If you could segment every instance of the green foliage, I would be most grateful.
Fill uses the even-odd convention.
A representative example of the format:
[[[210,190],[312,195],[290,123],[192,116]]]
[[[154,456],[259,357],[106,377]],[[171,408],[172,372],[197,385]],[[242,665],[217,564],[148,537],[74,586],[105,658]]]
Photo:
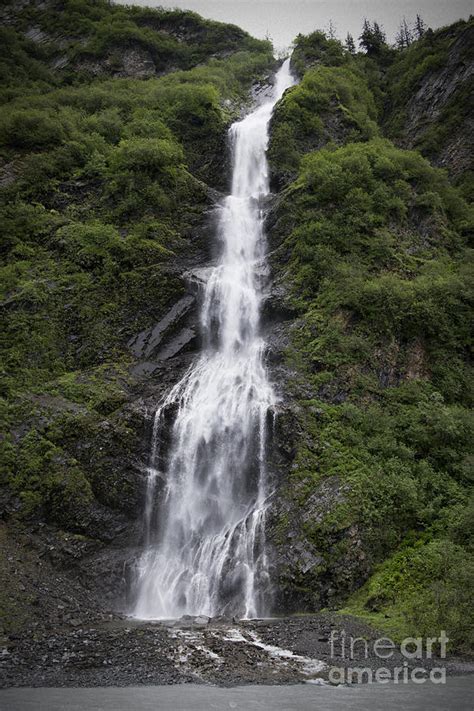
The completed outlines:
[[[287,92],[275,111],[272,121],[272,131],[268,154],[270,165],[274,175],[279,177],[281,183],[296,175],[302,155],[333,141],[339,143],[343,141],[365,141],[377,135],[376,112],[374,101],[363,77],[351,67],[332,67],[320,66],[306,72],[300,84]]]
[[[38,507],[44,507],[46,517],[59,523],[71,523],[68,519],[78,507],[86,505],[92,501],[92,493],[90,485],[76,461],[67,458],[61,448],[56,446],[47,438],[35,430],[31,430],[22,440],[16,454],[13,470],[8,482],[13,491],[20,494],[23,505],[23,515],[27,516],[37,511]]]
[[[387,48],[379,28],[369,25],[365,54],[355,56],[319,31],[296,40],[292,63],[302,81],[284,95],[273,117],[269,156],[273,177],[283,190],[271,239],[273,267],[288,289],[290,306],[297,314],[287,355],[297,407],[295,455],[287,493],[300,507],[325,483],[342,494],[328,510],[304,522],[303,535],[322,555],[317,574],[335,580],[341,598],[375,566],[374,574],[350,605],[353,611],[406,634],[447,628],[456,649],[464,650],[470,639],[465,591],[472,583],[472,510],[467,497],[472,465],[472,375],[469,364],[472,269],[467,240],[472,230],[472,214],[458,191],[417,152],[404,151],[379,138],[381,126],[392,136],[402,138],[406,123],[405,107],[425,76],[442,66],[465,23],[429,34],[400,53]],[[247,99],[249,86],[274,66],[269,43],[254,40],[239,28],[207,21],[190,12],[116,6],[104,1],[70,0],[18,8],[12,25],[2,30],[0,133],[2,168],[2,269],[4,430],[0,480],[21,503],[20,516],[38,516],[75,531],[86,530],[97,501],[121,511],[124,477],[113,476],[114,453],[136,446],[134,434],[120,414],[130,386],[128,339],[157,321],[182,292],[176,260],[206,246],[195,229],[208,203],[207,184],[222,190],[226,127]],[[427,155],[437,155],[469,104],[464,89],[454,95],[438,119],[423,131],[418,146]],[[363,556],[365,573],[339,575],[337,565],[353,557],[355,542]],[[284,514],[278,535],[292,523]],[[469,194],[469,175],[465,173],[464,194]]]
[[[10,27],[2,26],[0,30],[0,104],[31,89],[35,90],[48,89],[56,83],[56,78],[47,64],[50,54],[48,48],[43,45],[38,45]]]
[[[470,653],[474,640],[474,630],[472,622],[470,592],[474,583],[474,558],[472,552],[445,538],[433,539],[423,536],[405,542],[392,557],[378,567],[368,582],[349,602],[344,611],[360,616],[394,636],[399,641],[407,636],[438,637],[442,629],[448,632],[450,650]]]
[[[442,174],[433,169],[418,154],[398,150],[386,142],[374,141],[364,144],[353,144],[337,150],[328,149],[308,155],[303,161],[299,179],[290,190],[299,225],[293,236],[292,268],[295,290],[299,290],[298,303],[307,307],[308,299],[318,297],[317,304],[333,313],[348,310],[355,316],[358,329],[365,323],[380,337],[413,338],[417,335],[423,339],[428,347],[440,352],[442,348],[465,343],[467,338],[466,319],[470,298],[468,252],[462,252],[462,260],[453,260],[453,254],[461,248],[470,225],[470,211]]]
[[[46,111],[21,109],[16,111],[7,110],[0,119],[0,140],[9,147],[16,149],[27,149],[34,150],[46,148],[62,143],[66,136],[65,128],[62,123],[52,111]]]
[[[0,209],[2,225],[2,394],[6,397],[1,482],[19,502],[19,517],[38,516],[68,530],[86,531],[98,502],[121,511],[127,482],[117,477],[112,462],[119,452],[123,459],[134,435],[121,419],[120,410],[127,398],[121,383],[128,383],[131,357],[127,344],[131,336],[156,323],[184,291],[176,261],[206,247],[195,230],[208,206],[207,183],[221,188],[225,181],[223,161],[227,125],[248,99],[248,90],[274,63],[269,43],[255,40],[237,27],[207,21],[189,12],[118,7],[104,1],[71,0],[14,8],[10,27],[1,31],[0,74],[5,88],[0,96],[0,154],[3,164]],[[123,61],[129,55],[153,62],[149,79],[127,78],[127,74],[140,74],[140,67],[127,69]]]
[[[12,432],[3,440],[0,461],[0,483],[9,487],[10,492],[17,496],[21,504],[19,515],[22,519],[34,517],[48,520],[67,530],[91,533],[90,527],[98,502],[121,509],[112,459],[119,453],[123,457],[134,436],[124,422],[121,408],[126,401],[130,377],[125,367],[104,366],[87,371],[68,372],[57,379],[21,395],[2,408],[2,424],[5,430]],[[122,481],[122,492],[128,484]]]
[[[110,51],[117,52],[120,48],[137,47],[145,51],[154,63],[158,72],[171,67],[188,68],[208,59],[210,55],[217,56],[238,50],[258,51],[269,45],[252,38],[238,27],[205,20],[195,13],[176,10],[131,8],[127,9],[108,7],[101,20],[92,26],[93,35],[84,49],[75,49],[79,56],[105,57]]]
[[[327,66],[335,67],[343,65],[350,61],[349,53],[345,51],[341,42],[335,39],[330,38],[322,31],[318,30],[308,35],[303,35],[299,34],[294,41],[294,48],[291,60],[294,71],[301,77],[308,68],[316,64],[323,64]]]
[[[250,83],[273,62],[267,44],[254,41],[240,30],[179,13],[130,10],[85,2],[66,2],[67,8],[27,9],[24,21],[29,25],[34,19],[51,34],[68,30],[75,38],[85,32],[96,43],[98,34],[118,43],[117,32],[137,24],[158,22],[157,28],[142,27],[147,36],[161,42],[162,35],[156,31],[164,22],[170,35],[184,30],[197,39],[204,36],[226,48],[230,56],[187,71],[145,81],[134,79],[100,80],[79,86],[58,88],[51,84],[49,91],[21,96],[0,109],[0,134],[4,159],[18,165],[18,173],[3,191],[2,219],[5,235],[2,248],[10,263],[4,267],[6,322],[4,333],[7,392],[53,377],[73,367],[93,365],[108,358],[120,357],[128,338],[182,290],[177,278],[170,276],[165,264],[188,244],[184,238],[206,204],[205,188],[200,180],[213,181],[224,149],[225,129],[231,115],[222,108],[224,100],[241,101]],[[205,58],[211,47],[200,47],[198,56],[185,60],[188,66]],[[142,302],[144,284],[149,292],[146,306]],[[179,65],[179,53],[171,59]],[[185,51],[194,51],[192,42]]]
[[[319,31],[307,36],[298,36],[292,58],[293,67],[304,83],[307,70],[315,66],[340,67],[358,74],[369,88],[381,119],[380,127],[386,135],[406,146],[413,146],[439,165],[448,165],[456,183],[462,188],[465,196],[471,199],[473,194],[471,165],[461,147],[469,130],[468,121],[472,110],[471,89],[468,76],[462,68],[472,63],[472,42],[473,20],[461,21],[435,31],[425,29],[420,17],[416,22],[417,41],[406,40],[409,34],[406,24],[402,22],[403,46],[396,49],[388,45],[383,31],[376,21],[372,22],[365,20],[360,39],[364,51],[356,54]],[[332,128],[337,143],[353,141],[342,134],[327,117],[323,124],[325,129]],[[280,151],[284,151],[284,140],[291,137],[286,127],[281,136]],[[290,151],[295,164],[296,146],[290,146]],[[315,141],[307,150],[318,146]],[[322,134],[320,126],[315,135]]]
[[[180,146],[172,143],[168,140],[161,138],[131,138],[120,142],[112,158],[110,166],[112,173],[120,172],[124,170],[134,173],[146,172],[155,175],[165,171],[169,167],[181,164],[184,160],[184,156]]]
[[[234,52],[266,53],[268,61],[271,50],[270,43],[254,39],[238,27],[204,19],[195,13],[177,10],[116,6],[105,0],[68,0],[61,2],[55,0],[43,7],[30,3],[23,7],[17,7],[12,14],[13,27],[2,31],[4,55],[0,60],[0,74],[7,96],[24,93],[34,81],[42,81],[46,84],[87,82],[95,74],[129,75],[141,62],[146,74],[161,73],[178,69],[189,69],[214,57],[225,57]],[[24,81],[23,92],[19,89],[19,82]],[[130,56],[132,69],[126,62]],[[32,31],[35,39],[28,39]]]
[[[390,106],[387,116],[387,128],[391,136],[399,136],[406,119],[406,112],[408,103],[420,87],[421,82],[431,73],[441,69],[447,65],[449,52],[454,43],[458,41],[460,34],[473,22],[467,23],[461,20],[460,22],[440,30],[435,33],[431,32],[395,56],[395,60],[387,73],[386,81]],[[459,112],[470,111],[467,103],[453,96],[450,103],[456,103]],[[470,47],[461,45],[460,51],[469,58]],[[442,126],[443,118],[439,116],[437,122]]]
[[[363,25],[362,32],[360,38],[360,44],[369,56],[379,56],[388,50],[385,33],[376,20],[372,23],[365,18]]]
[[[289,479],[288,494],[303,509],[311,495],[325,500],[325,486],[340,493],[338,499],[313,518],[306,517],[302,536],[313,544],[322,560],[315,575],[320,579],[330,578],[340,601],[361,581],[340,569],[342,561],[353,562],[363,549],[362,569],[369,570],[389,557],[348,609],[397,635],[428,634],[445,627],[453,639],[453,647],[460,650],[469,644],[466,597],[456,580],[457,575],[467,584],[472,573],[469,537],[460,538],[453,521],[465,510],[473,460],[472,373],[469,364],[469,315],[472,310],[472,260],[466,241],[472,229],[472,212],[442,172],[431,167],[418,153],[401,150],[385,140],[377,139],[314,151],[302,157],[297,180],[284,191],[278,210],[274,235],[274,267],[287,284],[291,307],[299,313],[286,358],[291,372],[297,372],[292,388],[299,404],[295,458]],[[416,579],[402,573],[400,589],[392,588],[392,576],[401,574],[401,558],[391,558],[410,530],[430,537],[426,549],[426,563]],[[379,587],[392,596],[372,612],[368,600],[377,598]],[[448,527],[452,532],[450,541],[443,541]],[[318,585],[302,578],[301,585]]]
[[[460,68],[472,64],[472,38],[474,30],[474,19],[462,21],[436,31],[421,32],[420,38],[401,51],[395,52],[383,79],[384,107],[384,130],[389,137],[414,147],[438,165],[446,165],[452,174],[454,182],[461,187],[466,197],[472,201],[473,196],[471,164],[463,146],[469,131],[469,122],[472,111],[472,90],[469,76]]]
[[[303,348],[313,368],[322,373],[335,365],[347,368],[356,361],[360,368],[369,366],[373,349],[386,351],[394,341],[399,343],[393,369],[409,368],[410,350],[418,348],[423,355],[422,374],[430,374],[435,387],[449,400],[460,398],[467,403],[471,400],[466,361],[469,340],[468,319],[472,299],[470,251],[462,246],[470,224],[470,211],[441,173],[433,169],[417,154],[399,150],[385,142],[376,141],[310,154],[304,159],[299,179],[288,191],[289,213],[284,218],[296,225],[285,247],[291,249],[289,268],[296,305],[307,314],[298,347]]]

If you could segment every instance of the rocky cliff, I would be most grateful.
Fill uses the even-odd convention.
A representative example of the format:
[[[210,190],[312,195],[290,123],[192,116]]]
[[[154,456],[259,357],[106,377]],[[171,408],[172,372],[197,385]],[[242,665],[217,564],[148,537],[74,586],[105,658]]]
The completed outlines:
[[[3,9],[2,102],[0,117],[3,245],[4,399],[1,488],[1,551],[3,588],[0,598],[0,619],[9,633],[32,623],[67,624],[126,604],[128,562],[136,559],[153,412],[162,394],[176,381],[197,348],[196,298],[214,249],[211,235],[214,203],[227,186],[226,131],[275,65],[269,43],[256,41],[236,27],[206,21],[191,13],[126,9],[99,2],[10,2]]]
[[[270,76],[275,64],[268,45],[231,26],[208,22],[191,13],[116,7],[102,1],[10,2],[2,10],[4,20],[0,120],[4,285],[4,431],[0,497],[1,619],[6,635],[40,625],[74,630],[84,617],[99,619],[126,606],[130,567],[136,558],[142,534],[140,522],[153,412],[159,399],[180,376],[199,346],[195,301],[213,256],[213,205],[227,185],[226,129]],[[344,607],[398,635],[451,626],[456,647],[466,649],[470,638],[467,591],[474,578],[469,533],[470,399],[469,341],[470,277],[468,241],[472,225],[468,203],[471,129],[466,100],[472,66],[468,43],[473,23],[460,23],[425,37],[402,52],[386,47],[380,56],[353,55],[321,32],[297,40],[292,62],[301,82],[286,93],[274,112],[269,150],[273,189],[268,218],[271,277],[264,313],[269,363],[281,397],[272,426],[269,469],[276,490],[268,530],[275,584],[275,609],[281,613]]]
[[[472,23],[461,22],[433,33],[427,33],[421,40],[410,47],[387,72],[387,92],[388,98],[385,115],[385,126],[390,136],[402,147],[418,149],[438,167],[446,168],[455,183],[465,185],[465,189],[472,199],[472,180],[474,127],[472,117],[472,95],[474,64],[473,50],[474,28]]]
[[[469,476],[471,418],[468,314],[472,306],[470,237],[472,228],[471,209],[462,197],[468,193],[471,135],[465,99],[472,62],[469,58],[472,21],[432,33],[404,51],[383,48],[379,56],[351,55],[320,33],[298,39],[293,60],[302,80],[284,96],[273,117],[269,154],[275,183],[280,189],[268,219],[274,285],[268,308],[274,316],[269,335],[275,381],[281,386],[281,408],[276,427],[276,493],[271,527],[279,609],[339,607],[349,601],[349,609],[399,635],[414,629],[421,633],[444,624],[466,649],[472,632],[467,621],[468,596],[461,591],[472,585],[473,564],[466,522],[470,517]],[[401,95],[395,76],[411,91],[396,144],[386,139],[402,116],[396,97]],[[447,105],[459,121],[455,132],[442,132],[442,108]],[[449,175],[430,164],[420,153],[402,147],[424,147],[437,166],[450,154]],[[424,61],[411,76],[406,65],[422,54]],[[424,137],[436,132],[435,153],[429,152]],[[464,146],[457,161],[452,141]]]

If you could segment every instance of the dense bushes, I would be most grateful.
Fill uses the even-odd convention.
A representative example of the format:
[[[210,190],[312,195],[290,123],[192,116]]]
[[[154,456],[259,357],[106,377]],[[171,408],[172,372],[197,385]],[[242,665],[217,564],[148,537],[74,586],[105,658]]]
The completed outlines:
[[[408,539],[392,557],[380,566],[365,587],[352,598],[347,610],[389,630],[397,640],[412,635],[414,630],[425,638],[431,636],[444,629],[448,631],[451,649],[469,653],[474,642],[474,632],[470,610],[470,592],[474,584],[474,560],[463,547],[448,539],[431,539],[425,535],[413,540]]]
[[[226,127],[248,97],[249,85],[273,66],[270,44],[254,40],[241,30],[178,11],[132,9],[86,0],[71,0],[40,5],[29,4],[12,12],[12,26],[5,31],[0,73],[6,88],[1,97],[7,101],[0,108],[0,154],[3,164],[0,214],[3,229],[2,252],[2,393],[7,400],[4,430],[8,433],[1,459],[2,479],[18,502],[18,516],[38,515],[70,530],[86,532],[98,499],[120,510],[120,486],[109,466],[114,453],[100,440],[103,415],[112,415],[124,400],[114,395],[119,378],[128,381],[129,338],[157,321],[183,291],[176,260],[208,248],[198,229],[208,203],[207,184],[224,188]],[[171,74],[145,80],[134,78],[103,79],[109,73],[123,74],[122,57],[128,50],[148,52],[157,70],[174,69]],[[23,37],[31,27],[40,29],[39,43]],[[120,447],[125,448],[130,432],[120,430]],[[95,63],[97,77],[83,70],[89,62]],[[98,467],[99,449],[108,460]],[[96,450],[92,462],[87,455],[89,445]]]
[[[376,141],[310,154],[303,162],[299,179],[288,191],[290,214],[283,218],[296,225],[284,248],[291,246],[291,257],[288,267],[295,298],[299,308],[311,315],[308,336],[313,329],[319,337],[299,344],[319,371],[333,359],[353,361],[358,353],[360,367],[370,357],[371,347],[396,340],[404,348],[418,338],[422,344],[426,370],[438,390],[450,400],[469,398],[464,362],[467,356],[469,311],[472,306],[472,269],[469,251],[463,246],[469,229],[469,209],[441,173],[432,168],[416,153],[402,151],[385,142]],[[337,340],[335,354],[331,347]]]
[[[121,498],[129,483],[122,479],[119,490],[113,463],[114,457],[123,455],[133,440],[134,435],[117,412],[127,399],[126,389],[130,379],[126,368],[107,365],[87,372],[71,371],[35,391],[34,387],[0,409],[1,424],[7,434],[2,443],[2,456],[0,460],[0,485],[8,487],[9,494],[17,497],[16,509],[20,520],[26,522],[33,516],[55,524],[63,530],[73,531],[100,539],[107,536],[102,519],[96,519],[101,504],[111,505],[120,510],[124,504]]]
[[[398,635],[435,633],[438,628],[449,629],[455,648],[465,649],[470,634],[466,620],[467,601],[454,576],[468,582],[473,569],[471,546],[445,530],[454,510],[466,512],[472,455],[472,372],[469,365],[469,315],[472,310],[472,258],[466,242],[472,228],[472,213],[444,173],[431,167],[418,153],[401,150],[385,140],[377,139],[307,153],[301,160],[297,180],[285,190],[276,215],[274,266],[288,286],[290,301],[301,316],[293,328],[287,362],[295,376],[290,385],[299,401],[298,425],[301,429],[287,495],[301,508],[325,480],[338,487],[340,498],[322,515],[305,519],[304,535],[321,557],[317,575],[319,580],[330,579],[340,599],[354,587],[354,578],[340,576],[339,560],[355,563],[354,535],[363,549],[362,573],[393,554],[349,605],[350,609]],[[425,541],[424,548],[395,553],[410,531]],[[420,555],[424,564],[408,573],[404,565],[415,565]],[[394,576],[403,584],[389,587]]]
[[[2,214],[6,235],[3,248],[10,252],[10,264],[6,269],[8,309],[7,314],[7,348],[12,354],[11,369],[16,365],[20,383],[31,382],[19,361],[23,347],[35,351],[34,364],[25,352],[23,364],[30,363],[32,381],[45,376],[50,366],[52,376],[71,366],[74,351],[79,352],[82,366],[113,355],[146,315],[135,312],[144,279],[150,286],[150,305],[159,310],[177,286],[176,280],[165,276],[162,269],[176,248],[184,246],[179,231],[185,233],[206,202],[205,188],[188,170],[200,178],[212,182],[214,165],[221,165],[226,126],[231,114],[223,108],[223,99],[242,100],[250,81],[270,64],[265,43],[256,44],[256,53],[244,52],[193,70],[146,82],[130,79],[99,81],[89,86],[54,89],[48,93],[21,97],[0,111],[0,134],[5,161],[22,159],[17,176],[5,190]],[[31,320],[30,346],[17,332]],[[67,303],[74,313],[64,328],[62,311]],[[88,292],[89,307],[80,300],[84,289]],[[127,279],[132,286],[127,299],[125,283]],[[15,375],[9,374],[10,387],[15,383]],[[49,313],[48,325],[41,314]],[[225,179],[220,168],[218,180]],[[239,33],[244,46],[246,35]],[[102,344],[98,335],[103,328]]]
[[[23,90],[28,90],[31,80],[42,80],[47,84],[88,82],[92,75],[132,75],[141,62],[145,68],[145,74],[162,73],[178,69],[189,69],[214,57],[226,57],[231,53],[241,51],[250,53],[271,52],[270,43],[256,40],[236,26],[206,20],[195,13],[161,8],[124,7],[112,4],[105,0],[55,0],[44,5],[28,4],[12,11],[10,19],[18,33],[6,28],[2,37],[9,51],[0,63],[0,75],[9,95],[21,93],[17,82],[25,80]],[[26,38],[32,29],[40,34],[37,43]]]
[[[306,72],[300,84],[289,91],[278,105],[272,120],[272,131],[268,155],[273,174],[279,183],[283,183],[296,176],[302,155],[331,142],[339,143],[351,141],[367,140],[377,135],[376,111],[373,99],[365,81],[359,73],[348,67],[343,68],[321,66]]]
[[[291,59],[292,68],[301,78],[306,70],[316,64],[322,64],[335,67],[347,64],[351,62],[351,58],[348,52],[345,52],[343,47],[339,40],[327,37],[325,33],[321,31],[316,31],[308,35],[299,34],[295,39],[294,48]]]
[[[46,62],[50,57],[49,49],[35,43],[16,31],[12,27],[0,27],[0,46],[2,50],[0,54],[0,103],[8,100],[29,91],[47,90],[56,84],[57,79]]]
[[[20,110],[6,112],[1,116],[0,137],[1,142],[14,149],[44,149],[61,143],[67,137],[67,130],[63,123],[52,111],[48,111],[20,109]]]
[[[32,513],[39,507],[44,507],[46,516],[60,524],[67,524],[70,518],[76,519],[77,509],[91,503],[93,498],[90,484],[76,461],[66,456],[63,450],[39,432],[31,429],[22,440],[16,454],[13,470],[8,482],[13,491],[20,494],[23,505],[23,513],[27,516]]]

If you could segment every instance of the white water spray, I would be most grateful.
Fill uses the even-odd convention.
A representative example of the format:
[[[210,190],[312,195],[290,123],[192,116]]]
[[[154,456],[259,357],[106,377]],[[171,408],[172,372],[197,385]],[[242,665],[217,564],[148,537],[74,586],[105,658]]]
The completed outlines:
[[[287,59],[277,74],[271,97],[250,114],[230,128],[233,157],[232,191],[220,207],[218,232],[222,245],[222,253],[206,284],[201,315],[205,344],[202,354],[168,395],[155,415],[145,511],[145,549],[138,565],[137,600],[133,614],[141,619],[176,618],[184,614],[199,615],[234,614],[249,618],[264,614],[270,588],[265,542],[265,518],[267,491],[265,464],[266,420],[276,400],[263,360],[264,344],[259,333],[261,293],[256,269],[266,256],[261,201],[269,192],[266,152],[269,122],[274,105],[293,82]],[[165,472],[160,472],[159,440],[163,416],[173,406],[176,410]],[[152,523],[155,491],[158,476],[166,480],[166,493],[159,513],[160,523],[157,529]]]

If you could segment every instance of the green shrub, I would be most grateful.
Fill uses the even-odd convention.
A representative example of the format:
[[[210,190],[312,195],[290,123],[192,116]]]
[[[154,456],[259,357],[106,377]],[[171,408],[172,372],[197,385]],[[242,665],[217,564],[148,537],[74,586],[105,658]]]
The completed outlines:
[[[463,510],[463,522],[471,520],[465,508],[472,467],[472,370],[469,364],[469,314],[472,309],[472,258],[466,242],[471,230],[471,211],[446,177],[415,152],[404,151],[380,139],[315,150],[302,157],[296,180],[281,195],[270,236],[274,269],[287,287],[291,306],[298,314],[287,353],[291,392],[299,404],[294,413],[295,457],[289,473],[287,496],[303,509],[302,541],[310,541],[322,559],[315,579],[302,576],[299,584],[319,588],[319,581],[329,579],[341,600],[376,566],[366,588],[350,600],[349,610],[396,636],[439,633],[440,625],[451,633],[454,649],[466,650],[472,633],[467,623],[467,598],[455,577],[468,586],[472,572],[471,540],[455,523]],[[338,492],[338,499],[326,509],[324,494],[314,516],[308,515],[307,502],[325,484]],[[424,544],[423,550],[396,553],[409,531]],[[411,569],[420,556],[424,562],[417,577]],[[340,573],[347,560],[348,574]],[[360,567],[351,568],[360,555]]]
[[[474,632],[470,610],[470,591],[474,583],[474,560],[472,554],[447,539],[431,540],[422,537],[413,542],[409,540],[388,560],[379,567],[362,590],[353,597],[346,610],[364,617],[382,629],[386,629],[400,640],[406,636],[439,637],[441,630],[445,631],[449,639],[448,647],[450,651],[470,652],[474,639]]]
[[[6,111],[0,119],[0,140],[9,147],[17,149],[39,150],[60,144],[65,140],[67,133],[65,127],[58,117],[51,111],[42,111],[31,109]]]
[[[323,64],[327,66],[340,66],[351,62],[351,56],[344,49],[342,44],[339,40],[328,38],[326,34],[320,29],[308,35],[299,34],[296,38],[294,44],[294,49],[292,55],[292,66],[298,75],[302,76],[307,69],[316,64]]]
[[[319,148],[330,142],[341,143],[345,141],[365,141],[378,135],[378,129],[375,122],[376,110],[372,96],[363,77],[351,68],[319,66],[306,72],[300,84],[288,91],[277,106],[272,120],[271,135],[268,154],[271,169],[275,174],[287,177],[295,176],[302,156],[315,148]]]
[[[166,139],[147,138],[133,138],[122,140],[112,155],[110,168],[113,174],[125,170],[139,173],[143,171],[151,174],[151,175],[162,172],[167,168],[177,165],[183,162],[184,158],[181,148],[177,145]]]
[[[74,525],[70,518],[74,516],[78,509],[92,501],[92,491],[89,483],[75,461],[68,460],[63,451],[38,432],[31,430],[22,440],[18,450],[9,484],[15,492],[19,494],[23,502],[23,515],[28,516],[38,512],[40,508],[45,509],[51,519],[59,523],[67,522]]]

